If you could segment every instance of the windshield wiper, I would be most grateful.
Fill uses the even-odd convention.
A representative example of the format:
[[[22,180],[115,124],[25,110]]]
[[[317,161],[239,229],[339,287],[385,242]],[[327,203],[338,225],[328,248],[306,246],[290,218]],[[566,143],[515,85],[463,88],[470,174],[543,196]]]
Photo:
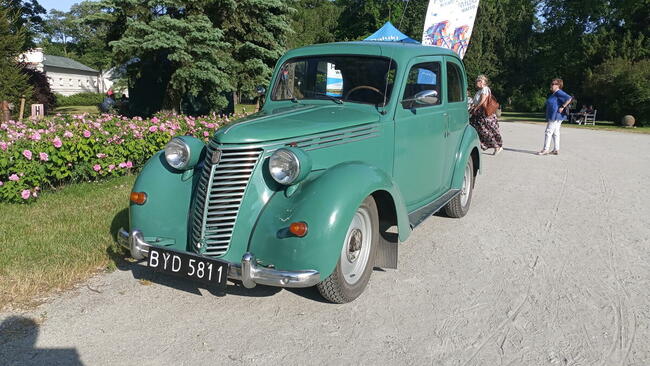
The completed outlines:
[[[326,93],[318,92],[311,91],[310,93],[316,96],[323,96],[333,101],[338,104],[344,104],[344,102],[342,100],[327,94]]]

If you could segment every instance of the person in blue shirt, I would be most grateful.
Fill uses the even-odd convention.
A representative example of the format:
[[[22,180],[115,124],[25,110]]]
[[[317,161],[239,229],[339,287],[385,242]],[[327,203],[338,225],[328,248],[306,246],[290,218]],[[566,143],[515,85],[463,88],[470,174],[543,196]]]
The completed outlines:
[[[549,97],[546,102],[546,116],[547,126],[545,132],[544,148],[536,154],[541,155],[546,155],[551,154],[558,155],[560,147],[560,128],[563,121],[567,119],[566,107],[571,103],[572,97],[562,90],[563,84],[563,80],[558,78],[552,80],[550,88],[552,94]],[[551,140],[554,140],[554,149],[549,151]]]

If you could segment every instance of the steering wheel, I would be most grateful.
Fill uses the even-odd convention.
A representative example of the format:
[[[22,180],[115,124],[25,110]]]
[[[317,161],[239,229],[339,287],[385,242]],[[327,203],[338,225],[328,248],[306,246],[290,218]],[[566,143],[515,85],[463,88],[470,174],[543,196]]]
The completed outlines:
[[[374,87],[365,85],[361,85],[356,87],[355,87],[348,91],[344,98],[344,100],[347,100],[352,93],[358,90],[364,89],[368,89],[377,93],[383,98],[384,98],[384,94],[378,89]]]

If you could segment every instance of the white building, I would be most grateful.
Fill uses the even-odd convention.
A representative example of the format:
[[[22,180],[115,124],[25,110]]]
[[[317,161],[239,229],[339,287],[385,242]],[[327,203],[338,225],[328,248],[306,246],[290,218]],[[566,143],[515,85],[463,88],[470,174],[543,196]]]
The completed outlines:
[[[45,73],[49,81],[52,92],[67,96],[83,92],[90,92],[97,93],[106,91],[103,84],[103,81],[98,71],[71,59],[66,57],[49,55],[44,54],[41,48],[37,48],[24,53],[18,59],[36,69]]]

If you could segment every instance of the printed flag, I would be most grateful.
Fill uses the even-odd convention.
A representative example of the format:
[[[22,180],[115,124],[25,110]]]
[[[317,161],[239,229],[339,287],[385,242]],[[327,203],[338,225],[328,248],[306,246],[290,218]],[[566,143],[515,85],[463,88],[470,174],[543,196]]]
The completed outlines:
[[[426,14],[422,40],[423,45],[439,46],[451,49],[457,53],[462,60],[467,49],[475,20],[479,2],[479,0],[430,0]]]

